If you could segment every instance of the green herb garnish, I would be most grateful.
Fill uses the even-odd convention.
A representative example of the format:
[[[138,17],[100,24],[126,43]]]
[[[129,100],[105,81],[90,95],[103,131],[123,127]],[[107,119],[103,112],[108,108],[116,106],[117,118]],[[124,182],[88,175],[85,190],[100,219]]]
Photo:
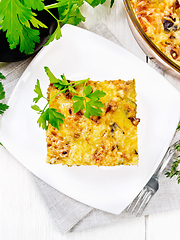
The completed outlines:
[[[5,97],[5,93],[4,88],[2,82],[0,82],[0,100],[3,100]],[[2,115],[9,107],[9,106],[1,102],[0,103],[0,115]],[[5,77],[1,72],[0,75],[0,79],[5,79]]]
[[[43,109],[39,108],[36,104],[31,106],[33,110],[37,111],[40,116],[37,121],[39,125],[39,127],[43,127],[46,131],[49,123],[53,126],[59,130],[59,124],[63,124],[65,117],[62,113],[58,112],[55,108],[50,108],[50,104],[53,98],[57,96],[58,94],[67,92],[68,91],[72,93],[72,94],[76,94],[76,92],[75,87],[81,84],[84,84],[83,95],[83,96],[74,95],[72,99],[73,100],[75,101],[73,105],[74,111],[76,113],[81,110],[85,110],[84,116],[88,118],[93,115],[95,116],[99,116],[102,112],[101,108],[104,106],[101,101],[99,101],[100,98],[106,95],[106,93],[102,91],[98,90],[97,90],[93,92],[91,87],[90,85],[86,86],[90,78],[86,79],[77,81],[68,81],[65,76],[66,75],[61,75],[61,79],[56,78],[53,73],[52,73],[48,67],[44,67],[46,73],[49,78],[51,84],[52,83],[57,89],[61,90],[48,100],[43,94],[41,89],[39,80],[37,80],[34,91],[37,95],[33,100],[34,103],[37,103],[40,99],[44,98],[47,102],[47,103]]]
[[[179,159],[180,155],[177,159],[176,157],[175,160],[172,165],[170,170],[165,173],[166,177],[173,178],[171,177],[177,176],[178,185],[180,182],[180,171],[178,170],[177,169],[180,163],[180,157]]]
[[[41,2],[42,1],[38,0],[36,4],[33,0],[28,1],[12,0],[1,0],[0,3],[0,22],[1,28],[5,33],[6,31],[6,37],[9,44],[10,49],[12,49],[16,48],[19,43],[20,45],[20,51],[25,53],[28,54],[33,52],[36,43],[40,41],[39,32],[39,30],[31,28],[31,23],[33,26],[33,22],[36,22],[37,26],[39,21],[35,18],[34,14],[31,9],[38,9],[39,11],[43,10],[44,5],[42,2],[41,7],[39,7]]]
[[[39,125],[39,127],[41,127],[46,130],[47,130],[48,122],[53,126],[58,129],[59,129],[59,123],[63,123],[64,115],[58,112],[57,111],[56,109],[52,108],[50,108],[50,103],[52,99],[52,98],[49,100],[44,96],[41,90],[40,84],[38,79],[34,90],[34,91],[37,95],[38,96],[34,98],[33,101],[34,102],[36,103],[42,98],[46,99],[48,102],[43,109],[40,109],[36,104],[31,106],[32,109],[38,112],[39,115],[40,113],[40,116],[37,121],[37,122]]]
[[[180,162],[180,156],[178,156],[173,163],[171,167],[171,169],[167,170],[166,174],[165,172],[166,177],[173,178],[171,177],[177,176],[178,185],[180,182],[180,168],[178,171],[178,169]],[[178,145],[175,145],[175,149],[179,152],[180,152],[180,144],[176,144]],[[180,129],[180,123],[177,128],[178,132]]]
[[[54,84],[54,85],[57,89],[61,90],[61,93],[65,93],[68,89],[71,93],[76,93],[75,88],[77,86],[81,84],[85,83],[89,80],[90,80],[89,78],[84,80],[81,80],[73,82],[68,82],[64,74],[62,76],[61,74],[61,79],[56,78],[53,73],[52,73],[48,67],[44,67],[46,73],[49,78],[50,83]]]
[[[114,3],[114,0],[111,0],[110,5],[111,9]]]
[[[48,28],[43,22],[39,21],[37,16],[36,12],[44,10],[48,12],[55,20],[57,23],[57,27],[53,34],[49,38],[46,44],[48,44],[55,39],[59,39],[61,36],[61,25],[68,24],[77,25],[81,22],[85,22],[85,17],[81,14],[80,7],[86,2],[93,7],[103,4],[107,0],[58,0],[54,1],[54,3],[47,5],[44,4],[44,0],[0,0],[0,30],[2,29],[3,32],[6,32],[6,37],[9,44],[10,49],[14,49],[19,45],[20,52],[24,52],[25,54],[29,54],[33,53],[35,47],[35,43],[40,43],[40,33],[39,28]],[[52,13],[51,9],[57,9],[58,15],[57,17]],[[111,8],[114,1],[115,0],[111,0]]]
[[[92,115],[96,116],[100,116],[102,112],[102,111],[100,108],[104,107],[103,103],[100,101],[99,100],[100,98],[105,96],[107,94],[104,92],[99,90],[93,91],[90,85],[84,87],[83,94],[83,96],[80,96],[74,95],[72,99],[73,100],[75,101],[73,105],[74,109],[75,114],[76,113],[81,110],[85,110],[84,116],[88,118]]]
[[[5,77],[0,71],[0,79],[5,79]]]

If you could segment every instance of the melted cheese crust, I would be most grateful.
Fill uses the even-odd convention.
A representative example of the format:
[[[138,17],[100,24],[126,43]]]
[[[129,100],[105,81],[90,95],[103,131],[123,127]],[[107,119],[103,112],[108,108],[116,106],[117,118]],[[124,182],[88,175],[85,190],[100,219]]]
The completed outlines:
[[[69,166],[76,165],[95,165],[100,166],[131,165],[138,165],[137,127],[139,121],[136,117],[136,101],[135,80],[128,81],[118,80],[113,81],[103,81],[105,82],[89,81],[88,83],[92,88],[94,92],[96,89],[103,90],[107,95],[100,99],[104,105],[103,112],[100,117],[91,116],[90,119],[86,118],[82,110],[75,114],[73,108],[72,94],[69,92],[58,94],[51,102],[51,107],[55,108],[65,116],[64,124],[60,124],[59,130],[56,129],[49,124],[47,131],[47,163],[56,164],[61,163]],[[48,97],[50,98],[55,95],[58,91],[51,83],[48,90]],[[84,86],[80,85],[76,87],[77,95],[82,96],[83,88]]]
[[[178,0],[150,0],[152,1],[146,0],[130,0],[131,4],[136,16],[139,21],[141,26],[147,35],[161,51],[173,61],[180,66],[180,5]]]

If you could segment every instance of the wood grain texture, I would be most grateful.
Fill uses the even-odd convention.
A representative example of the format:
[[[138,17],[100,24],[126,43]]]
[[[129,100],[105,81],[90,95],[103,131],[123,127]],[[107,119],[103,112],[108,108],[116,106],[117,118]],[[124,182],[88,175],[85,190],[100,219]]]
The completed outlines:
[[[109,7],[110,1],[107,1],[103,6],[99,6],[93,9],[93,8],[87,5],[87,4],[83,5],[82,10],[83,15],[86,16],[86,22],[80,25],[83,26],[87,29],[90,30],[94,27],[94,25],[100,22],[104,23],[111,32],[114,35],[124,48],[131,52],[140,58],[144,61],[145,61],[145,55],[135,40],[129,28],[128,22],[126,16],[125,9],[123,4],[123,0],[116,0],[114,6],[110,9]]]
[[[180,210],[175,210],[177,211],[173,211],[160,213],[153,214],[147,217],[146,226],[146,240],[157,240],[162,239],[166,240],[169,239],[178,240],[180,239],[179,234],[179,222]]]
[[[47,208],[34,182],[30,173],[15,159],[4,149],[0,145],[0,160],[1,164],[0,171],[0,239],[7,240],[93,240],[106,240],[110,239],[117,240],[140,240],[179,239],[179,218],[180,210],[176,211],[155,214],[139,219],[122,219],[121,222],[102,227],[95,228],[73,233],[69,233],[64,236],[61,235],[50,216]],[[110,0],[105,3],[105,4],[94,9],[85,4],[82,8],[82,12],[86,17],[86,22],[80,25],[80,26],[91,30],[98,22],[103,22],[125,48],[139,57],[145,62],[146,57],[139,46],[134,39],[130,31],[126,18],[122,0],[115,0],[115,4],[113,8],[109,9]],[[180,91],[180,80],[161,72],[166,78],[169,81]]]
[[[140,219],[130,219],[127,221],[128,220],[124,219],[123,218],[121,222],[102,227],[95,228],[82,231],[81,232],[69,233],[65,236],[63,236],[62,240],[76,240],[74,239],[82,240],[86,239],[87,240],[110,240],[108,239],[118,240],[122,239],[123,240],[144,240],[145,238],[145,224],[144,217]]]

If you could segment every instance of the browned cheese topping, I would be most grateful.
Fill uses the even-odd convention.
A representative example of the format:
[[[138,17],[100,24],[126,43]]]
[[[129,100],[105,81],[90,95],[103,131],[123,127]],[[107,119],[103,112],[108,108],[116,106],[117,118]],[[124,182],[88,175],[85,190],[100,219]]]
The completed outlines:
[[[180,5],[178,0],[130,0],[131,3],[136,16],[140,23],[140,24],[147,35],[161,51],[173,61],[180,66]]]
[[[84,112],[80,110],[80,111],[74,114],[72,96],[71,92],[61,93],[54,98],[51,103],[51,107],[55,108],[65,116],[64,124],[60,124],[59,130],[56,129],[49,124],[47,131],[47,162],[51,164],[65,164],[69,166],[76,165],[94,165],[101,166],[130,165],[138,165],[137,127],[139,120],[136,116],[136,101],[135,80],[128,81],[116,80],[114,81],[103,81],[105,82],[89,81],[88,83],[94,91],[98,89],[103,91],[107,94],[100,99],[104,105],[101,116],[91,116],[89,119],[84,116]],[[58,91],[52,84],[49,86],[48,93],[49,97],[54,96]],[[80,85],[76,87],[77,94],[81,97],[84,86]]]

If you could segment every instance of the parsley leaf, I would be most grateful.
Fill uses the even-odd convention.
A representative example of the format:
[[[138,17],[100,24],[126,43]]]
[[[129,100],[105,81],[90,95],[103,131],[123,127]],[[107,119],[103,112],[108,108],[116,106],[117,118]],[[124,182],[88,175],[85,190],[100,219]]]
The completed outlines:
[[[58,83],[59,82],[59,78],[58,80],[46,65],[44,68],[47,75],[49,77],[50,83]]]
[[[100,98],[105,96],[106,95],[103,91],[97,90],[96,91],[92,93],[87,95],[87,97],[91,99],[92,101],[96,101]]]
[[[43,4],[44,0],[24,0],[22,1],[26,7],[31,8],[35,10],[42,11],[44,8],[44,2]]]
[[[31,108],[37,112],[40,116],[37,121],[37,122],[41,128],[47,130],[48,124],[49,123],[53,126],[59,130],[59,126],[60,122],[61,124],[63,123],[64,115],[56,111],[58,110],[55,109],[50,107],[50,103],[52,98],[49,100],[46,98],[44,96],[41,89],[39,80],[37,78],[37,83],[36,83],[34,91],[37,95],[37,97],[33,98],[33,102],[37,103],[41,98],[43,98],[47,100],[47,102],[48,102],[44,108],[45,109],[42,109],[38,106],[36,104],[31,106]],[[49,72],[48,68],[46,68],[46,71],[54,78],[55,76]]]
[[[60,25],[58,20],[57,22],[57,27],[53,34],[51,34],[49,38],[45,44],[43,45],[45,46],[49,44],[51,42],[55,40],[61,39],[59,38],[62,36],[61,31]]]
[[[5,77],[0,71],[0,79],[5,79]]]
[[[33,97],[33,102],[37,103],[42,97],[43,99],[43,95],[41,89],[39,80],[37,78],[37,82],[35,86],[34,92],[37,93],[38,96],[34,98]]]
[[[61,79],[63,80],[58,79],[58,83],[55,83],[54,86],[59,89],[63,91],[61,92],[66,92],[70,85],[67,80],[64,74],[62,76],[61,74]]]
[[[72,100],[76,101],[73,104],[74,112],[76,113],[81,110],[85,109],[85,111],[84,116],[88,118],[93,115],[95,116],[99,116],[102,114],[102,110],[100,108],[104,107],[103,103],[100,101],[99,100],[100,98],[105,96],[106,94],[105,92],[98,90],[91,92],[93,91],[90,85],[86,86],[88,87],[84,87],[83,93],[83,97],[82,97],[75,95],[73,96]],[[88,98],[91,100],[87,101],[87,99]]]
[[[0,82],[0,100],[3,100],[5,97],[5,93],[4,88],[2,82]],[[2,115],[9,107],[7,104],[1,103],[0,104],[0,115]],[[1,72],[0,75],[0,79],[5,79],[5,77]]]
[[[76,113],[81,110],[83,110],[85,108],[84,101],[84,97],[82,97],[75,95],[74,97],[73,95],[73,99],[75,102],[73,104],[74,112]]]
[[[30,20],[31,24],[36,28],[42,27],[43,28],[48,28],[46,25],[34,17],[33,16]],[[27,22],[26,26],[30,28],[30,24]],[[37,16],[37,14],[33,13],[34,16]]]
[[[10,49],[14,49],[19,43],[20,45],[20,51],[23,52],[23,51],[27,54],[32,53],[34,49],[35,45],[35,43],[40,41],[39,32],[39,30],[33,29],[29,27],[27,27],[27,23],[33,16],[33,14],[30,8],[26,7],[18,0],[1,0],[0,3],[0,14],[2,21],[2,30],[7,33],[6,34],[7,39],[9,43]]]
[[[1,103],[0,104],[0,115],[1,115],[10,107],[8,105]]]
[[[175,147],[176,150],[179,151],[180,151],[180,144],[177,144]]]
[[[60,0],[57,0],[61,3],[61,7],[58,8],[59,18],[63,25],[64,24],[71,24],[76,26],[77,25],[82,21],[84,22],[85,20],[85,18],[81,13],[79,8],[84,4],[84,1],[82,0],[78,0],[66,1],[66,5],[65,3],[64,5],[60,2],[64,2]]]
[[[4,89],[2,83],[0,81],[0,100],[4,99],[5,95]]]
[[[65,116],[59,112],[56,112],[58,111],[54,108],[49,108],[49,123],[53,126],[59,130],[59,126],[60,122],[62,124],[64,123],[63,119],[65,119]]]
[[[100,101],[89,101],[89,103],[93,106],[97,107],[98,108],[103,108],[104,106],[104,104]]]
[[[35,105],[32,105],[31,108],[36,111],[39,112],[43,111],[38,107],[40,106]]]
[[[111,9],[114,3],[114,0],[111,0],[110,5],[110,7]]]
[[[103,4],[106,0],[87,0],[85,1],[93,7],[95,7],[99,5],[99,4]]]
[[[25,26],[23,26],[20,32],[18,41],[16,43],[16,47],[20,42],[20,49],[19,47],[20,52],[24,52],[25,54],[29,54],[33,53],[35,47],[35,43],[38,43],[40,40],[39,34],[39,30],[32,29]],[[14,42],[11,46],[10,44],[11,49],[15,48],[14,47]]]
[[[49,109],[44,110],[46,111],[40,111],[41,114],[37,121],[37,122],[39,125],[39,127],[43,127],[41,128],[47,130],[47,128],[49,119],[49,115],[48,112],[49,114]]]
[[[49,123],[53,126],[59,130],[59,123],[63,124],[61,123],[65,122],[62,120],[65,118],[64,115],[58,112],[57,111],[56,109],[52,108],[48,107],[50,108],[47,108],[44,112],[43,110],[40,116],[37,121],[37,122],[39,125],[39,127],[43,127],[41,128],[47,130],[48,124]]]
[[[84,88],[83,92],[86,97],[89,97],[92,91],[92,89],[90,85],[88,85],[88,86]]]
[[[94,108],[93,105],[94,107],[94,102],[92,101],[90,101],[86,103],[86,110],[84,114],[85,117],[90,118],[91,115],[98,116],[100,116],[102,112],[102,110],[98,108]]]
[[[64,90],[65,93],[68,88],[69,83],[68,82],[64,74],[62,76],[61,74],[61,79],[56,78],[49,68],[48,67],[44,67],[46,73],[49,78],[50,82],[50,83],[54,84],[55,87],[61,90]]]

